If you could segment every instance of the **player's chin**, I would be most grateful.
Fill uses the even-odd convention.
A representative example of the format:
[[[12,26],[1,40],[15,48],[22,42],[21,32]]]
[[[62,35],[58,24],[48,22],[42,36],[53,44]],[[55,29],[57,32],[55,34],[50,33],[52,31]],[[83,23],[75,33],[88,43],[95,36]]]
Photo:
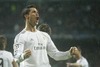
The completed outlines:
[[[39,21],[36,21],[36,25],[38,25]]]
[[[36,22],[35,25],[38,25],[38,22]]]

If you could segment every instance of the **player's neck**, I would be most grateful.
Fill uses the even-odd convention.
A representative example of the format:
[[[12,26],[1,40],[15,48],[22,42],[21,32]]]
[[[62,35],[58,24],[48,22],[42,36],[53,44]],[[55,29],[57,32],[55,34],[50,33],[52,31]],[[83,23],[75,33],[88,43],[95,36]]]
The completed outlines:
[[[34,27],[30,27],[26,26],[25,29],[27,31],[35,32],[36,30],[36,26]]]
[[[25,30],[28,31],[35,32],[36,30],[36,26],[34,26],[30,25],[27,21],[25,25]]]
[[[79,58],[83,57],[79,54],[77,57],[77,59],[81,59]]]

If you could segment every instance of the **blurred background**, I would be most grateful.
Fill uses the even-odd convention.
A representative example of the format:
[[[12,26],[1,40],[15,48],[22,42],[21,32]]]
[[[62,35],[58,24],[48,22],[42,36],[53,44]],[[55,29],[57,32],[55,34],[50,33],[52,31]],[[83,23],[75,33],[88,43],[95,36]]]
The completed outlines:
[[[82,55],[87,58],[87,59],[89,63],[90,67],[100,67],[100,31],[100,0],[0,0],[0,34],[4,34],[6,35],[8,39],[8,43],[7,50],[12,52],[13,54],[13,44],[14,38],[24,27],[24,21],[22,17],[21,16],[21,12],[24,7],[29,4],[35,4],[38,8],[40,15],[40,23],[45,23],[49,24],[52,29],[52,34],[51,36],[55,44],[59,50],[64,51],[68,50],[71,46],[80,46],[82,50]],[[52,66],[53,67],[66,67],[66,62],[68,61],[56,61],[50,58],[50,62]]]

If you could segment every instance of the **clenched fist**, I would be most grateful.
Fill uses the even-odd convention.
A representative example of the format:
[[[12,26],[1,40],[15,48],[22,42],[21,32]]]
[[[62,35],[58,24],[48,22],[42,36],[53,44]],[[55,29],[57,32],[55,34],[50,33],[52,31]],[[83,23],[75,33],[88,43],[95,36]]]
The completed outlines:
[[[24,59],[25,59],[31,56],[31,50],[30,49],[26,49],[24,52]]]

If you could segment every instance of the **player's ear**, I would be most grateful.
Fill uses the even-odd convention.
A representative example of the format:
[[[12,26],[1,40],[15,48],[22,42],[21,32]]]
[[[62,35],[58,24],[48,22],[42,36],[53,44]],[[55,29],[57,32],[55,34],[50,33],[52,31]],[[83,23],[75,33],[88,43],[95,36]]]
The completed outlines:
[[[29,19],[29,18],[28,14],[27,14],[23,16],[27,19]]]

